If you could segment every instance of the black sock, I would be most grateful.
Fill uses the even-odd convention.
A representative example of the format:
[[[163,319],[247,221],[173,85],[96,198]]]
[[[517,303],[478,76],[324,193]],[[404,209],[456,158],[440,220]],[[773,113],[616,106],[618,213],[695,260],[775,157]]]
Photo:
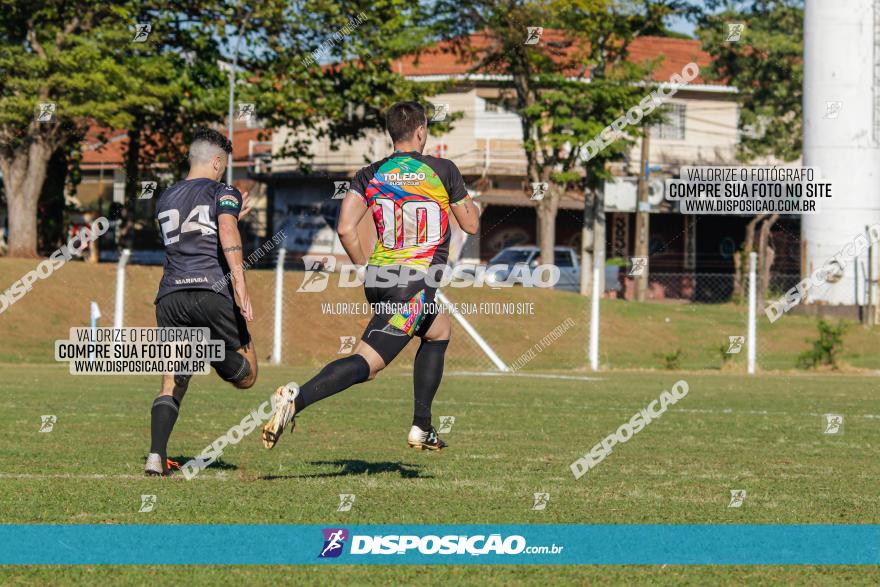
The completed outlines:
[[[179,407],[179,401],[172,396],[160,396],[154,400],[151,412],[151,448],[149,452],[159,454],[162,460],[164,467],[164,462],[167,457],[167,448],[168,440],[178,417]]]
[[[431,406],[443,375],[445,354],[449,340],[435,341],[423,340],[417,352],[414,363],[414,408],[413,425],[417,426],[423,430],[429,430],[431,426]]]
[[[327,364],[317,375],[300,387],[300,392],[295,401],[297,413],[309,405],[338,393],[355,384],[365,381],[369,378],[370,368],[365,358],[358,353]]]

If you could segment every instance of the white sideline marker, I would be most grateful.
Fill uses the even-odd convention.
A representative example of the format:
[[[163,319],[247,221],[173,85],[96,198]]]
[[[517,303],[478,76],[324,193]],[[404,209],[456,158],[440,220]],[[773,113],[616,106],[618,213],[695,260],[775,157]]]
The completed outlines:
[[[454,310],[454,307],[446,296],[437,290],[436,298],[447,307],[449,312],[453,317],[464,329],[490,359],[499,371],[506,372],[510,370],[507,366],[473,327],[466,319]]]
[[[124,249],[121,254],[117,264],[116,279],[116,292],[114,312],[114,329],[120,329],[123,327],[124,305],[125,275],[125,267],[129,259],[131,253],[130,249]]]

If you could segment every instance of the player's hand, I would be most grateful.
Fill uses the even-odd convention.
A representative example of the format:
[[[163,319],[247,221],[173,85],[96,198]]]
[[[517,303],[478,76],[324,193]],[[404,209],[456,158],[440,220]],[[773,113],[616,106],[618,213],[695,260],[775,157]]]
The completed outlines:
[[[252,208],[252,203],[249,197],[249,191],[242,192],[242,197],[243,201],[242,208],[237,219],[241,220],[245,217],[251,212]]]
[[[253,311],[251,302],[247,290],[243,288],[243,291],[238,291],[236,292],[239,298],[240,307],[240,311],[243,317],[249,322],[253,321]]]

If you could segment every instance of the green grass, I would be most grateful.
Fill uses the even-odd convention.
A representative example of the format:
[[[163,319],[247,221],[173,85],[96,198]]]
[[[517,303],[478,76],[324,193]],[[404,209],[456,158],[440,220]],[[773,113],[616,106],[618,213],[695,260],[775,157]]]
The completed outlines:
[[[489,361],[456,325],[448,356],[448,370],[433,413],[457,417],[443,454],[419,454],[404,447],[412,404],[410,347],[381,378],[311,407],[299,421],[297,432],[266,452],[255,434],[224,453],[223,467],[212,467],[192,481],[143,479],[140,475],[149,440],[149,409],[158,385],[153,378],[72,376],[53,360],[53,340],[67,338],[69,327],[86,325],[90,299],[99,302],[108,325],[113,311],[114,266],[70,263],[0,315],[0,515],[5,523],[268,523],[272,524],[443,523],[880,523],[880,403],[872,374],[880,369],[880,333],[853,324],[844,340],[843,373],[794,372],[796,358],[816,335],[816,319],[788,314],[773,325],[758,316],[758,377],[744,376],[745,351],[724,366],[717,347],[746,332],[745,306],[602,301],[600,381],[455,375],[455,370],[486,370]],[[325,567],[36,567],[0,568],[0,584],[142,585],[167,582],[171,571],[197,585],[287,583],[298,585],[510,584],[807,585],[880,583],[878,567],[524,567],[379,567]],[[212,375],[195,378],[170,445],[172,456],[194,456],[267,398],[274,386],[291,379],[302,382],[336,354],[340,335],[358,335],[367,317],[323,315],[321,303],[362,302],[362,291],[330,288],[322,294],[295,294],[303,274],[287,272],[283,363],[297,368],[263,367],[255,390],[237,392]],[[449,289],[445,292],[455,303],[509,302],[534,304],[528,316],[476,315],[468,317],[506,363],[512,363],[556,327],[571,318],[576,325],[524,367],[523,373],[552,371],[585,377],[589,301],[575,294],[522,289]],[[580,480],[575,480],[567,466],[681,378],[690,382],[690,394]],[[152,301],[161,268],[128,267],[125,325],[154,325]],[[261,361],[271,350],[274,278],[270,271],[253,271],[248,278],[257,319],[250,325]],[[29,260],[0,260],[0,289],[36,265]],[[822,435],[820,413],[844,413],[846,430],[842,436]],[[727,508],[730,489],[747,489],[748,496],[742,509]],[[550,492],[552,501],[544,512],[531,511],[533,492]],[[680,372],[665,371],[663,356],[681,349]],[[51,434],[37,432],[42,414],[55,414],[59,421]],[[338,493],[357,495],[353,511],[337,513]],[[137,513],[143,493],[159,496],[154,513]]]
[[[880,523],[880,425],[880,407],[874,379],[857,375],[760,375],[655,372],[602,374],[599,382],[519,377],[470,377],[448,373],[435,404],[434,415],[456,415],[448,450],[440,454],[417,453],[404,447],[412,403],[411,376],[399,369],[314,406],[301,416],[294,436],[284,436],[274,451],[263,450],[255,433],[224,453],[224,468],[210,468],[193,481],[139,478],[149,441],[149,409],[158,382],[150,378],[70,376],[63,366],[4,365],[0,407],[0,513],[5,523],[264,523],[276,524],[449,523]],[[456,568],[307,567],[282,570],[292,585],[444,583],[449,584],[710,584],[876,584],[880,578],[877,567],[490,567]],[[194,379],[169,449],[172,455],[193,456],[262,402],[276,385],[290,379],[303,382],[313,369],[263,368],[256,389],[237,392],[212,375]],[[691,393],[580,480],[575,480],[567,466],[680,378],[688,381]],[[153,567],[2,568],[0,582],[7,584],[146,584],[166,579],[170,570]],[[277,580],[279,570],[266,567],[176,568],[193,584],[258,584]],[[822,435],[820,413],[845,414],[844,435]],[[552,500],[544,512],[531,511],[533,492],[549,491]],[[747,489],[748,496],[742,509],[727,508],[730,489]],[[337,513],[339,492],[357,495],[352,512]],[[153,513],[137,513],[143,492],[158,495]],[[54,414],[59,418],[52,433],[38,433],[42,414]]]

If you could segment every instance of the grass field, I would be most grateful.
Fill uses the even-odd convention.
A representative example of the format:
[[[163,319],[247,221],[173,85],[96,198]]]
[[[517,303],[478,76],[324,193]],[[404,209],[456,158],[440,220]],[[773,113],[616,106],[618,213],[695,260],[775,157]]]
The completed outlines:
[[[275,451],[264,451],[255,433],[225,453],[222,466],[213,466],[193,481],[146,479],[140,476],[149,441],[149,409],[158,382],[147,378],[71,376],[61,365],[5,364],[0,404],[0,513],[5,523],[252,523],[288,524],[440,523],[880,523],[880,406],[875,379],[862,375],[766,375],[750,378],[736,374],[671,372],[607,373],[592,381],[521,376],[475,377],[448,373],[435,404],[434,415],[455,415],[449,450],[437,455],[411,451],[404,447],[412,403],[411,378],[402,368],[310,408],[299,420],[294,436],[284,436]],[[283,583],[299,585],[443,583],[495,585],[548,584],[878,584],[878,567],[340,567],[253,568],[175,568],[191,585]],[[192,457],[263,401],[277,384],[288,380],[305,381],[312,369],[263,368],[256,388],[243,392],[226,387],[213,374],[194,379],[169,449],[172,456]],[[137,584],[167,580],[172,569],[153,567],[7,567],[0,570],[0,584]],[[567,466],[680,378],[689,382],[690,394],[580,480],[575,480]],[[821,413],[845,414],[844,435],[822,435]],[[533,492],[551,493],[546,511],[531,511]],[[158,495],[154,512],[138,513],[141,493]],[[731,489],[747,489],[743,508],[727,508]],[[351,512],[336,512],[340,492],[357,495]],[[40,415],[58,416],[52,433],[39,433]]]

